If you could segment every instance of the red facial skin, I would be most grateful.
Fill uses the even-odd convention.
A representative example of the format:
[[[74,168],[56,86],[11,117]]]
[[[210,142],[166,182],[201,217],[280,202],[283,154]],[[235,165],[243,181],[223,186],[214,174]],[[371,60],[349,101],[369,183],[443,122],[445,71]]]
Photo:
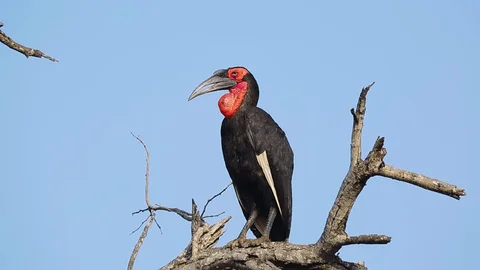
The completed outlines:
[[[230,118],[237,112],[240,107],[247,92],[248,88],[248,83],[242,80],[248,73],[247,69],[241,68],[233,68],[228,70],[228,78],[236,81],[237,85],[229,89],[229,93],[224,95],[219,99],[218,104],[220,111],[226,118]]]

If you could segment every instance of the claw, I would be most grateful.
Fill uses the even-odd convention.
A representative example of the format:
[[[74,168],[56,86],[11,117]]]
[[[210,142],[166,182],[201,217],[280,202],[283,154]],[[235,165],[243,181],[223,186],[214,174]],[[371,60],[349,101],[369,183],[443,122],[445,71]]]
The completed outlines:
[[[244,248],[255,247],[259,246],[264,243],[268,243],[271,242],[271,241],[268,236],[263,236],[257,239],[248,239],[241,237],[236,238],[238,239],[233,240],[226,244],[226,247],[228,247],[232,249],[237,247],[240,248]]]
[[[238,237],[237,239],[233,240],[226,244],[226,247],[228,247],[232,249],[238,247],[244,247],[245,243],[248,240],[244,237]]]
[[[257,246],[259,246],[264,243],[267,243],[271,242],[271,241],[268,236],[265,236],[265,235],[257,239],[253,239],[249,240],[249,241],[248,245],[252,247]]]

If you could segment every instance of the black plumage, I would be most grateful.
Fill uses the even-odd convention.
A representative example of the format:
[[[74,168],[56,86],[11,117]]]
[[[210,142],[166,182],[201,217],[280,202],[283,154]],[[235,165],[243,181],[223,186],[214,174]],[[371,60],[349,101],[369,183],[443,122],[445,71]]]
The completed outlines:
[[[221,137],[222,147],[225,164],[234,186],[236,194],[247,223],[238,238],[244,238],[249,228],[257,238],[268,239],[272,241],[283,241],[288,240],[290,233],[292,210],[292,188],[291,184],[294,165],[294,155],[286,136],[284,132],[269,114],[257,106],[259,95],[259,90],[257,82],[251,73],[243,67],[238,67],[215,72],[213,76],[197,87],[191,95],[190,99],[205,93],[222,89],[230,89],[230,93],[222,97],[219,102],[220,109],[225,116],[221,128]],[[235,107],[227,108],[234,110],[233,114],[224,113],[224,101],[233,96],[236,99],[241,99],[241,103]],[[267,182],[268,168],[273,178],[274,188]],[[239,87],[245,81],[247,86],[242,95],[235,87]],[[199,91],[213,81],[214,85],[205,90]],[[249,219],[253,224],[249,227]],[[278,203],[274,195],[278,197]]]
[[[259,211],[256,223],[250,228],[257,238],[262,236],[257,225],[262,232],[266,225],[269,209],[277,206],[273,193],[255,156],[266,151],[282,214],[277,214],[270,232],[270,241],[283,241],[289,238],[292,212],[292,195],[291,182],[293,170],[293,153],[284,132],[268,113],[255,106],[245,106],[238,110],[234,116],[223,120],[221,129],[222,147],[226,167],[232,180],[235,190],[245,218],[248,219],[254,206]]]

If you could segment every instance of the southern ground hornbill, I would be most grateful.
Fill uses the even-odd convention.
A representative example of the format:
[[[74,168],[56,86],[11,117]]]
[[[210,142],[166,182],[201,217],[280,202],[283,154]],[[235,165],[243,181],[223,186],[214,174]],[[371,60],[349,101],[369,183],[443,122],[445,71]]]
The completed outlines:
[[[268,113],[257,107],[259,96],[259,87],[253,75],[245,67],[234,67],[216,71],[212,76],[203,82],[191,93],[189,100],[206,93],[221,90],[228,90],[229,92],[221,97],[218,103],[220,111],[224,116],[221,129],[221,137],[223,153],[226,167],[233,183],[237,197],[244,215],[247,221],[238,238],[227,245],[234,246],[244,246],[251,242],[258,243],[266,241],[288,241],[291,226],[292,204],[292,192],[291,183],[293,171],[293,152],[283,131]],[[246,241],[246,234],[249,228],[258,239]]]

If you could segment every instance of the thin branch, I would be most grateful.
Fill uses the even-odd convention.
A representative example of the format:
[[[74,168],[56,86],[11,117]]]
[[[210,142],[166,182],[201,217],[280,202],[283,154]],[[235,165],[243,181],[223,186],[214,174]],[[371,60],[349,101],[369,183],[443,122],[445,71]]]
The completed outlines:
[[[27,47],[16,42],[2,31],[0,29],[0,42],[4,44],[10,48],[25,55],[27,58],[30,57],[45,58],[49,60],[54,62],[58,62],[58,60],[43,53],[42,51],[35,49]],[[0,23],[0,28],[4,25],[1,21]]]
[[[145,162],[146,160],[145,179],[145,201],[147,205],[147,209],[142,209],[136,212],[132,213],[132,215],[148,211],[149,213],[149,217],[148,222],[145,226],[143,231],[131,255],[130,260],[128,264],[128,270],[132,270],[137,255],[141,247],[150,227],[153,222],[155,222],[161,232],[161,227],[155,217],[155,211],[160,210],[176,213],[183,218],[189,221],[191,220],[191,214],[183,210],[176,208],[172,208],[164,207],[160,205],[152,205],[149,200],[149,182],[150,160],[150,154],[148,148],[141,138],[131,133],[131,135],[139,141],[143,145],[146,155]],[[137,229],[132,232],[133,233],[137,231],[145,222],[145,220]]]
[[[154,218],[154,221],[160,231],[161,234],[163,234],[162,228],[161,227],[159,223],[158,223],[156,218]]]
[[[230,182],[225,188],[218,193],[213,196],[209,199],[207,201],[203,208],[201,215],[201,217],[204,217],[205,212],[207,207],[209,203],[217,197],[224,193],[232,184],[232,182]],[[217,216],[218,216],[222,214],[218,214]],[[212,217],[214,216],[210,216],[208,217]]]
[[[128,270],[133,270],[134,263],[138,253],[148,233],[148,231],[154,220],[161,230],[161,229],[155,218],[155,213],[152,209],[152,205],[150,204],[148,195],[149,189],[149,173],[150,155],[147,147],[145,143],[137,136],[132,133],[130,134],[137,139],[143,146],[146,153],[146,161],[145,184],[145,201],[148,207],[147,209],[150,213],[148,223],[146,224],[142,233],[138,240],[132,253],[128,265]],[[139,227],[139,228],[143,225],[144,221]],[[136,229],[133,233],[139,229]]]
[[[187,221],[191,221],[192,214],[187,212],[183,210],[178,208],[174,208],[166,207],[156,204],[157,205],[153,206],[150,208],[141,209],[137,211],[132,213],[132,215],[133,215],[149,211],[165,211],[175,213]]]
[[[459,200],[461,196],[465,196],[466,194],[465,190],[457,187],[457,186],[432,178],[419,174],[400,169],[387,165],[383,166],[385,167],[379,169],[378,175],[393,179],[411,184],[431,191],[446,195]]]
[[[142,245],[148,233],[148,231],[150,227],[155,219],[155,214],[156,213],[152,212],[149,219],[148,223],[145,225],[144,229],[137,242],[132,253],[129,261],[127,270],[133,270],[135,260]]]
[[[176,208],[165,207],[157,204],[153,206],[150,202],[149,197],[149,182],[150,160],[150,154],[148,149],[146,145],[140,137],[135,135],[132,132],[131,135],[135,138],[141,143],[144,148],[146,155],[146,159],[145,182],[145,201],[147,205],[147,208],[143,209],[137,211],[132,213],[132,215],[148,211],[158,211],[158,210],[177,213],[178,215],[188,221],[191,221],[191,218],[192,214],[180,209]]]
[[[147,218],[145,218],[145,220],[134,230],[130,233],[130,235],[134,234],[136,232],[149,220],[150,216],[147,216]]]
[[[220,216],[226,213],[224,212],[226,211],[223,211],[217,214],[213,215],[211,215],[203,216],[204,219],[211,218],[219,217]]]
[[[153,207],[149,200],[149,178],[150,158],[150,154],[146,145],[141,138],[140,138],[132,133],[130,134],[137,139],[143,146],[146,154],[146,163],[145,182],[145,200],[147,205],[149,209],[152,209]]]

